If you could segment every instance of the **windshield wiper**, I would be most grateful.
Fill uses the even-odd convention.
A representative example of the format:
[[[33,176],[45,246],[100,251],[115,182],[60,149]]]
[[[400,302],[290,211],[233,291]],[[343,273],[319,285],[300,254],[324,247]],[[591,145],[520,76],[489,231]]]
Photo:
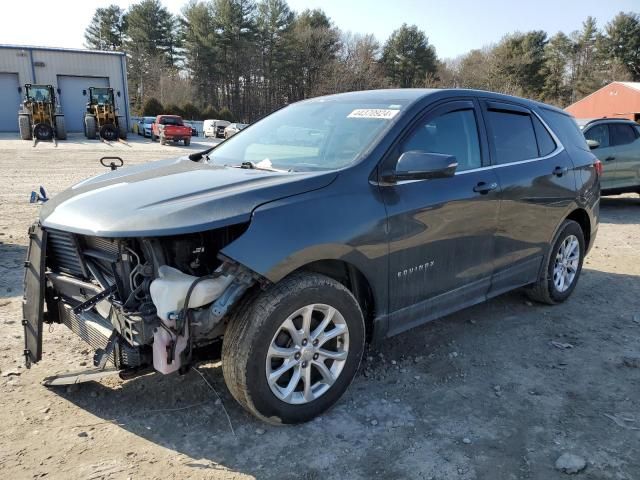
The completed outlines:
[[[249,161],[246,161],[241,163],[241,165],[237,166],[232,166],[235,168],[250,169],[254,169],[266,171],[277,172],[288,172],[291,170],[285,170],[267,167],[262,166],[258,166],[254,163]]]

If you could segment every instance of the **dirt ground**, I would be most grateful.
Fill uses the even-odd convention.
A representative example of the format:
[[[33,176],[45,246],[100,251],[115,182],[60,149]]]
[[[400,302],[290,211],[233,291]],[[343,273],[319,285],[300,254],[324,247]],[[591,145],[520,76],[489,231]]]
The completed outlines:
[[[583,457],[588,464],[576,479],[640,479],[640,198],[635,195],[602,199],[600,231],[573,296],[564,304],[552,307],[529,303],[521,293],[512,293],[393,338],[378,349],[369,351],[354,383],[336,407],[317,420],[301,426],[273,427],[261,423],[240,409],[227,392],[219,364],[201,364],[198,369],[220,396],[221,402],[196,371],[180,376],[149,375],[125,382],[114,378],[67,388],[47,389],[39,383],[46,376],[91,365],[91,351],[62,325],[45,334],[44,360],[28,371],[22,365],[21,287],[28,228],[39,208],[28,203],[29,191],[44,184],[52,195],[82,179],[104,171],[97,159],[106,154],[120,154],[128,165],[180,154],[186,147],[162,146],[134,139],[127,145],[107,145],[73,136],[55,148],[50,144],[32,145],[6,136],[0,138],[0,323],[4,331],[0,345],[0,479],[43,478],[122,478],[309,479],[333,478],[484,479],[560,479],[570,476],[554,468],[559,455],[569,452]],[[204,146],[193,143],[191,151]]]

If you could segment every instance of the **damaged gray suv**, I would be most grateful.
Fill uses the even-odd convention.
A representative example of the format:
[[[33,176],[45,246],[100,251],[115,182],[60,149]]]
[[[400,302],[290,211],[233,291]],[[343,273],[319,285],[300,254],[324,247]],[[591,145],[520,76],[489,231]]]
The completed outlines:
[[[232,395],[251,413],[270,423],[295,423],[309,420],[334,404],[353,380],[367,342],[374,342],[521,286],[535,300],[551,304],[565,301],[576,287],[585,256],[594,241],[598,225],[600,167],[572,118],[559,109],[523,99],[478,91],[405,89],[347,93],[303,101],[281,109],[210,150],[175,159],[122,168],[79,183],[43,204],[38,222],[31,227],[25,278],[25,355],[28,365],[42,358],[43,323],[63,323],[95,349],[94,363],[99,369],[113,363],[125,379],[153,369],[163,374],[183,373],[207,351],[221,354],[223,375]]]

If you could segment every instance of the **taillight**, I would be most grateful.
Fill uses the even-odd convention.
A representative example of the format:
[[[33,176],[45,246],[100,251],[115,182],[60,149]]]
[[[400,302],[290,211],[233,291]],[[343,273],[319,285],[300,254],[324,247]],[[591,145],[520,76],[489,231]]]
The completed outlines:
[[[596,172],[599,177],[603,174],[603,166],[602,162],[598,159],[596,159],[594,163],[594,167]]]

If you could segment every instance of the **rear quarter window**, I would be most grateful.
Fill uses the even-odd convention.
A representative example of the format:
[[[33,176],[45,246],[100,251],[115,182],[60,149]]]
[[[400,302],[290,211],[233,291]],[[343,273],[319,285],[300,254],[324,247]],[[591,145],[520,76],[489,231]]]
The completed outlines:
[[[545,108],[541,108],[540,111],[542,117],[550,127],[566,149],[571,150],[577,149],[589,152],[590,151],[585,138],[578,126],[573,117],[563,113]]]
[[[532,119],[538,144],[539,154],[542,157],[546,156],[552,153],[556,148],[556,144],[552,137],[540,120],[536,117],[532,115]]]

